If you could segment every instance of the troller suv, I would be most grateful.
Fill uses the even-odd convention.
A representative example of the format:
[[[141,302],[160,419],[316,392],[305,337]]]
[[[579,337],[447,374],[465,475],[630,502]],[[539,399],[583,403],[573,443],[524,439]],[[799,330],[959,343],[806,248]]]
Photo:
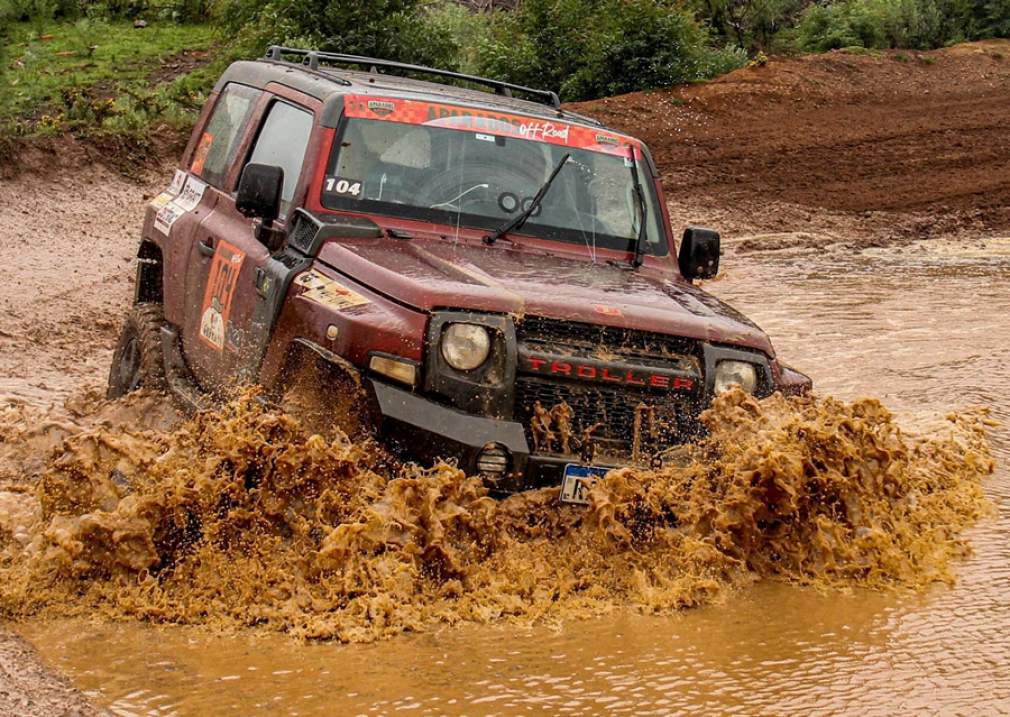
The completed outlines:
[[[477,77],[375,59],[273,47],[264,59],[233,63],[216,83],[170,186],[151,202],[143,227],[133,310],[128,317],[113,360],[108,392],[113,399],[141,385],[165,387],[194,404],[243,383],[258,383],[279,400],[293,392],[354,432],[366,426],[403,457],[424,462],[448,457],[501,492],[557,484],[567,502],[583,502],[585,485],[610,466],[663,463],[674,448],[700,436],[699,412],[733,384],[759,396],[806,391],[811,381],[778,362],[766,334],[741,314],[691,284],[718,272],[721,239],[711,229],[687,228],[677,254],[657,170],[644,143],[562,108],[556,94]]]

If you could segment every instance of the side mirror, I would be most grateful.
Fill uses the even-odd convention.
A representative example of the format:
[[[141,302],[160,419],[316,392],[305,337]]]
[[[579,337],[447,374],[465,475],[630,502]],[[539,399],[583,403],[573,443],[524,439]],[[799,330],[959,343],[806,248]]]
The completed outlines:
[[[284,171],[281,167],[261,164],[250,163],[245,166],[241,174],[236,201],[236,208],[243,216],[261,219],[268,226],[279,217],[284,177]]]
[[[712,278],[717,275],[719,268],[721,245],[721,239],[719,233],[710,229],[699,227],[688,227],[684,232],[679,250],[678,261],[681,273],[687,280]]]

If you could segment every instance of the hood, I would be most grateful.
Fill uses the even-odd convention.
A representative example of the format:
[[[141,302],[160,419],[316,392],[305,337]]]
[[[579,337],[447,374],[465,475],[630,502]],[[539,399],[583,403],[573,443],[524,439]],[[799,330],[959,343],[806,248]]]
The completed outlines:
[[[538,316],[657,332],[758,349],[773,357],[772,345],[763,331],[741,313],[674,274],[643,266],[634,270],[510,246],[485,247],[448,241],[440,238],[384,239],[343,239],[323,244],[317,259],[353,279],[401,303],[425,311],[446,308]]]

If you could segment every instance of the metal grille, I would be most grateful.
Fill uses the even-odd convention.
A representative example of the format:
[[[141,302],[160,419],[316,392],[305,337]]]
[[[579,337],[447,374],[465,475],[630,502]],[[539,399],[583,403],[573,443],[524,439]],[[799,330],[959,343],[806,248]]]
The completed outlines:
[[[694,417],[690,402],[648,392],[521,376],[517,381],[516,418],[526,426],[528,433],[536,402],[548,410],[565,401],[572,409],[573,429],[576,434],[594,424],[600,424],[590,437],[602,454],[622,457],[629,455],[632,449],[636,408],[643,403],[654,407],[657,425],[661,434],[659,440],[666,444],[684,442],[693,431]],[[643,441],[648,436],[643,433]]]
[[[668,359],[673,358],[698,356],[698,342],[692,339],[631,329],[573,322],[531,316],[525,317],[517,327],[519,341],[594,350],[604,347],[617,355]]]
[[[557,377],[519,375],[516,387],[515,417],[527,427],[528,438],[532,441],[530,427],[536,401],[547,411],[564,401],[572,408],[573,427],[576,433],[596,423],[600,424],[591,438],[601,452],[620,457],[628,456],[632,450],[636,409],[642,404],[654,407],[656,424],[660,429],[659,443],[665,446],[690,440],[697,431],[697,407],[691,398],[626,386],[612,386],[582,383]],[[663,334],[537,317],[524,317],[517,327],[520,350],[525,346],[544,352],[591,356],[603,351],[632,366],[676,366],[700,375],[700,346],[696,340]],[[648,436],[642,435],[643,447]]]

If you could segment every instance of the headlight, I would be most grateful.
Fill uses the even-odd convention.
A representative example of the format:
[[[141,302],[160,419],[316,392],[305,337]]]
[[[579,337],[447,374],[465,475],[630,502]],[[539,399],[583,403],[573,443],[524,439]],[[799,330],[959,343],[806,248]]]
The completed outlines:
[[[745,392],[753,394],[757,384],[757,376],[754,364],[741,361],[725,360],[717,364],[715,373],[714,390],[716,396],[727,391],[735,384],[740,386]]]
[[[486,360],[489,354],[491,341],[488,331],[482,326],[464,323],[455,323],[449,325],[442,334],[441,345],[441,352],[443,357],[452,368],[462,371],[472,370],[482,365]]]

